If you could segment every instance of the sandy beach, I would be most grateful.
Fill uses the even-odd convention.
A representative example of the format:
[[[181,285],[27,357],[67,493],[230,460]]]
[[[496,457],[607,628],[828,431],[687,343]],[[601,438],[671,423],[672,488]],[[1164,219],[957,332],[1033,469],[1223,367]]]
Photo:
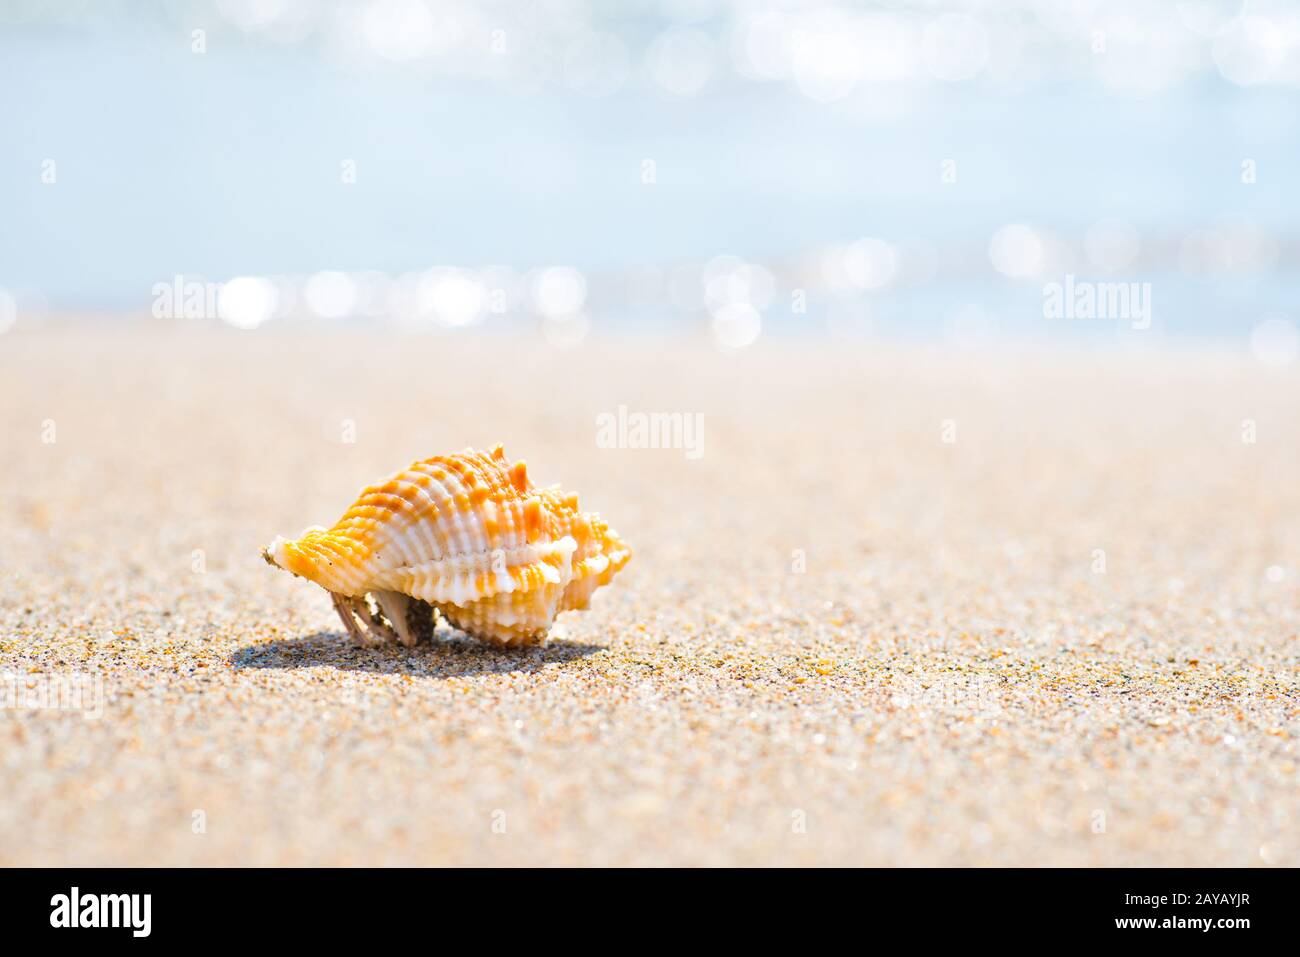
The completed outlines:
[[[0,862],[7,865],[638,864],[663,865],[1300,865],[1300,378],[1196,350],[940,353],[926,347],[763,341],[739,354],[722,354],[708,341],[590,340],[566,352],[532,337],[328,329],[238,330],[146,323],[49,325],[0,340],[0,673],[0,755]],[[636,549],[633,561],[588,613],[568,615],[545,648],[498,651],[445,629],[416,651],[353,648],[321,589],[266,566],[258,550],[275,536],[334,521],[364,485],[420,457],[501,442],[539,481],[572,487]],[[691,449],[601,448],[596,417],[620,408],[702,415],[702,445]],[[60,679],[95,688],[81,708],[40,707],[35,695]]]

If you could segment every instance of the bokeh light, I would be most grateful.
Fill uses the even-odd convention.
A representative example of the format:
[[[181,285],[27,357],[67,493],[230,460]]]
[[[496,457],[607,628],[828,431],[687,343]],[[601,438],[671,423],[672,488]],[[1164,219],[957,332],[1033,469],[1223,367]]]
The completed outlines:
[[[697,94],[705,87],[713,73],[716,54],[713,39],[703,30],[674,28],[655,37],[647,55],[649,70],[656,84],[664,91],[676,97],[688,97]]]
[[[849,245],[845,251],[843,268],[845,279],[855,287],[862,290],[881,289],[893,280],[898,268],[896,253],[893,246],[879,238],[865,238]]]
[[[1213,60],[1224,79],[1241,86],[1253,86],[1269,82],[1277,77],[1295,43],[1294,38],[1288,38],[1274,21],[1266,17],[1248,15],[1236,20],[1215,38],[1212,49]]]
[[[1250,350],[1255,359],[1265,365],[1278,367],[1291,365],[1300,353],[1300,334],[1295,323],[1283,317],[1275,316],[1263,319],[1252,330],[1250,337]]]
[[[718,309],[713,315],[711,326],[717,344],[728,351],[742,349],[754,343],[761,333],[762,323],[760,312],[747,302],[733,302]]]
[[[220,286],[218,302],[218,314],[223,321],[237,328],[254,329],[273,317],[276,311],[279,296],[275,283],[264,277],[243,276],[232,279]]]
[[[433,42],[435,27],[432,15],[426,6],[418,0],[372,0],[363,7],[361,19],[364,35],[371,48],[380,56],[388,60],[401,61],[418,58],[430,50]]]
[[[829,12],[808,20],[791,34],[792,72],[798,89],[807,97],[818,102],[831,102],[846,97],[856,86],[861,73],[861,62],[851,23],[846,16]]]
[[[335,271],[324,271],[312,275],[307,281],[303,290],[303,298],[308,308],[316,316],[327,319],[337,319],[349,315],[356,305],[357,291],[355,282],[346,273]]]
[[[995,269],[1003,275],[1013,279],[1031,278],[1040,275],[1044,268],[1046,258],[1043,238],[1031,227],[1018,223],[1004,226],[994,233],[989,246],[989,257]]]
[[[479,320],[483,315],[488,295],[481,282],[467,271],[458,269],[437,269],[429,272],[421,281],[421,294],[422,312],[431,316],[438,324],[449,327],[467,326]]]
[[[535,308],[542,316],[550,318],[561,318],[575,313],[581,310],[586,300],[587,288],[585,277],[576,269],[569,267],[552,267],[541,270],[533,282],[532,295]]]

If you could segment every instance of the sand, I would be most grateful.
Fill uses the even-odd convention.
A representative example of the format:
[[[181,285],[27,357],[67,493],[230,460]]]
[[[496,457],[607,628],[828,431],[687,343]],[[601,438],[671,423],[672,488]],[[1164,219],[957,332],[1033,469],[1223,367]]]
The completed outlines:
[[[1300,616],[1300,381],[1294,372],[1153,342],[1141,352],[998,350],[950,356],[925,347],[765,341],[729,356],[704,341],[598,340],[562,352],[535,338],[329,330],[235,330],[147,324],[54,326],[0,337],[0,669],[19,693],[0,710],[0,864],[445,864],[1294,865],[1300,862]],[[276,535],[335,520],[363,485],[418,457],[501,441],[539,480],[577,489],[637,550],[632,563],[586,614],[567,616],[548,647],[521,652],[496,651],[448,630],[417,651],[352,648],[321,589],[264,565],[258,549]],[[703,451],[598,447],[595,416],[619,409],[703,414]],[[85,676],[82,708],[38,707],[41,689]]]

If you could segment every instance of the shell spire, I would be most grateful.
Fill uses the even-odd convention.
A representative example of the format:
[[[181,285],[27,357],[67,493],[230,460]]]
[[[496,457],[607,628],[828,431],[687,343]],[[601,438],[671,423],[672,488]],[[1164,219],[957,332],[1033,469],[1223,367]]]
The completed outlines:
[[[327,589],[349,633],[363,642],[399,641],[410,646],[431,634],[436,614],[471,635],[502,644],[532,644],[544,640],[559,612],[586,609],[595,590],[606,583],[630,560],[631,550],[596,514],[579,511],[577,496],[555,487],[539,490],[530,481],[524,461],[509,462],[500,444],[488,452],[466,451],[417,461],[383,482],[367,487],[332,528],[313,527],[295,541],[277,537],[262,553],[268,562]]]
[[[509,472],[510,482],[517,491],[522,494],[527,492],[531,488],[529,481],[527,471],[527,465],[522,459],[510,466]]]

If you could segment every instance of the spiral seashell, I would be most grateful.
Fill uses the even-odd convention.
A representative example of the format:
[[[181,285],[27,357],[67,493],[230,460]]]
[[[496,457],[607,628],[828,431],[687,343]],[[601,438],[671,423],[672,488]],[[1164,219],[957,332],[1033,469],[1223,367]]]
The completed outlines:
[[[509,463],[500,444],[488,454],[470,449],[413,463],[384,482],[368,487],[332,528],[311,527],[296,541],[277,537],[262,553],[267,562],[325,587],[350,634],[363,643],[398,642],[411,646],[432,634],[436,613],[469,635],[506,645],[543,642],[559,612],[586,609],[595,590],[609,582],[631,557],[631,551],[598,515],[580,511],[577,496],[554,487],[539,490],[531,482],[524,461]]]

